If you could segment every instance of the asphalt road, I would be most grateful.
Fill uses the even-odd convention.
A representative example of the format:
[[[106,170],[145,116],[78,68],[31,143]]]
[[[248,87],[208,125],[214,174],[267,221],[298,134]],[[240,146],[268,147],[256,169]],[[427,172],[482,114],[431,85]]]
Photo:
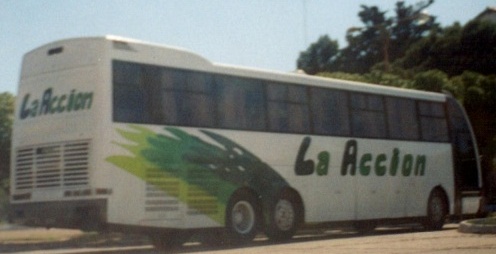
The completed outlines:
[[[189,242],[180,248],[173,251],[173,253],[264,253],[272,254],[301,253],[309,254],[316,253],[340,253],[344,254],[367,253],[447,253],[451,254],[466,253],[475,254],[496,253],[496,235],[459,233],[457,224],[447,224],[442,231],[427,232],[415,227],[380,228],[370,234],[362,235],[352,231],[342,230],[331,230],[319,232],[315,231],[301,232],[290,242],[277,244],[269,242],[265,237],[259,237],[251,244],[244,246],[205,246],[197,242]],[[74,246],[64,246],[60,248],[48,245],[41,249],[24,249],[20,246],[3,253],[51,253],[55,254],[62,253],[113,253],[136,254],[152,254],[161,253],[150,245],[136,241],[134,245],[122,243],[114,245],[93,247],[82,244],[74,244]]]

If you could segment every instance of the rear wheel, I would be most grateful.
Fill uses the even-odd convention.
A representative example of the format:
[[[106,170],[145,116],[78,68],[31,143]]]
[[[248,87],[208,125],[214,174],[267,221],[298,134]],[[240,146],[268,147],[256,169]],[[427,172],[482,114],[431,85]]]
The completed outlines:
[[[425,222],[425,227],[429,230],[438,230],[442,229],[448,214],[448,204],[444,192],[438,189],[436,189],[431,192],[428,202],[427,218]]]
[[[255,236],[259,228],[260,218],[260,208],[258,201],[254,195],[246,191],[240,191],[232,197],[227,209],[226,219],[226,223],[228,231],[228,241],[236,243],[242,243],[251,241]]]
[[[297,197],[293,194],[289,192],[283,192],[271,208],[269,222],[269,224],[266,230],[266,233],[269,239],[277,241],[282,241],[291,239],[298,227],[301,220],[301,214],[302,212],[301,203]]]

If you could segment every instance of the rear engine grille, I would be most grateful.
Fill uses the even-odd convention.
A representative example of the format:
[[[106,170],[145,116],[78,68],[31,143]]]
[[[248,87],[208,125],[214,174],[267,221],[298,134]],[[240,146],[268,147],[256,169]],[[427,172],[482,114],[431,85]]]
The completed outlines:
[[[40,145],[41,146],[18,148],[16,152],[14,161],[15,165],[14,185],[15,190],[23,190],[41,188],[50,188],[74,186],[84,186],[89,184],[89,141],[76,141],[72,142]]]

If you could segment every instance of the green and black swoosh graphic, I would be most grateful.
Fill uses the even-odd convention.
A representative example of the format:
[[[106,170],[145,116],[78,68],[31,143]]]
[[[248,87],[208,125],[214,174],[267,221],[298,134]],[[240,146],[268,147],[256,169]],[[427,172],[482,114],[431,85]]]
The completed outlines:
[[[264,204],[270,201],[272,196],[276,194],[281,187],[289,185],[275,170],[252,153],[233,141],[219,134],[206,130],[200,131],[212,140],[208,142],[177,128],[164,128],[168,135],[158,134],[144,127],[130,125],[128,130],[118,129],[119,134],[132,143],[114,143],[130,151],[133,155],[116,155],[108,157],[107,161],[148,182],[154,184],[147,175],[147,170],[152,170],[162,178],[166,178],[180,182],[182,190],[193,190],[209,200],[214,200],[220,208],[217,214],[208,213],[202,206],[190,201],[185,191],[169,191],[165,185],[155,185],[169,195],[179,199],[190,207],[204,213],[222,225],[224,221],[225,209],[232,193],[240,187],[247,187],[256,191]]]

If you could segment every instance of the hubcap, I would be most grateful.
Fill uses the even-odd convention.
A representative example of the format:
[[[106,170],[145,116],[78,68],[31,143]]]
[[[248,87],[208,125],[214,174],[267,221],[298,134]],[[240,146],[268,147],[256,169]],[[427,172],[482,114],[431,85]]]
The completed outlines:
[[[290,201],[284,200],[279,200],[276,205],[275,208],[275,212],[274,216],[275,222],[277,226],[280,230],[285,231],[289,230],[293,227],[295,218],[295,212],[293,206]]]
[[[234,206],[232,212],[232,221],[233,227],[238,233],[243,234],[249,233],[253,229],[255,222],[255,213],[253,208],[249,202],[245,201],[238,201]]]

